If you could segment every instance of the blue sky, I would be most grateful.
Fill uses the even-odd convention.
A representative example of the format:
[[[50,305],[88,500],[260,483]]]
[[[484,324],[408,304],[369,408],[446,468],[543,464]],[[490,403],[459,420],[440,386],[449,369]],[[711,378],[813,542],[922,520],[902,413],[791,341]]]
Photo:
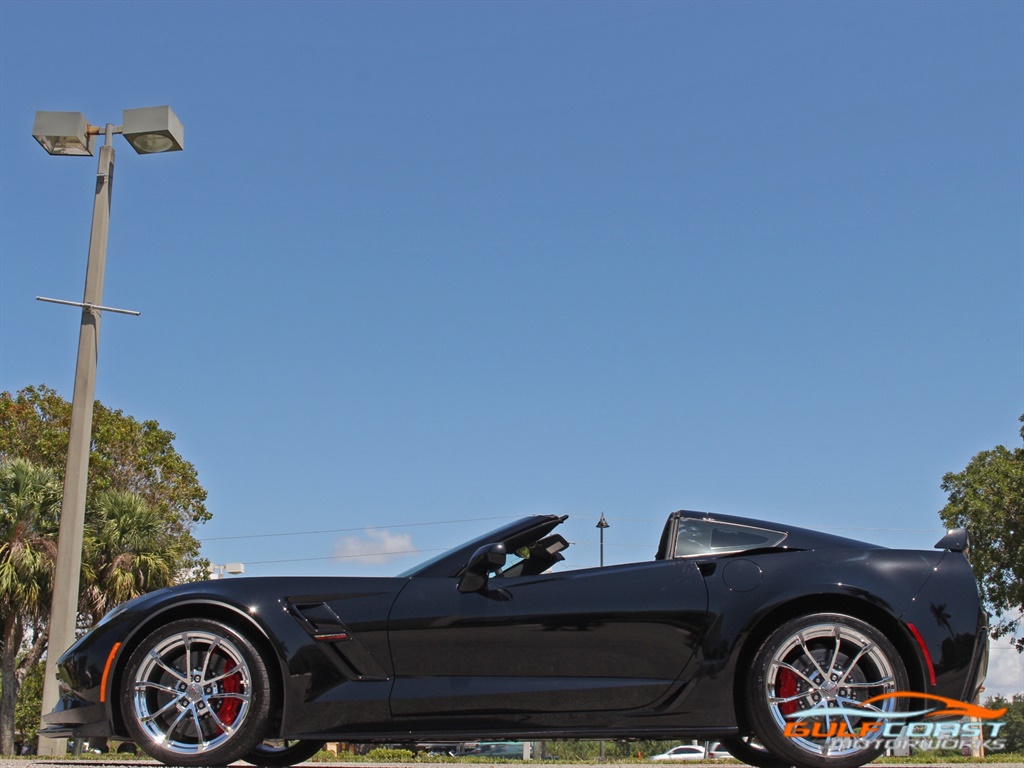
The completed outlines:
[[[607,515],[606,562],[647,559],[668,512],[686,507],[780,520],[895,546],[930,547],[940,536],[941,477],[984,448],[1019,444],[1017,418],[1024,409],[1024,6],[1014,2],[856,3],[655,3],[0,2],[0,390],[45,383],[71,398],[79,312],[34,301],[36,296],[82,297],[95,158],[49,158],[29,136],[35,110],[81,110],[93,124],[120,123],[122,109],[170,104],[186,127],[185,152],[140,157],[119,137],[104,304],[141,310],[141,318],[108,315],[102,323],[97,398],[174,431],[179,451],[197,466],[214,518],[197,532],[213,562],[244,561],[248,574],[390,574],[508,518],[531,513],[566,513],[572,566],[596,565],[599,514]],[[368,560],[352,556],[394,551],[418,552]]]

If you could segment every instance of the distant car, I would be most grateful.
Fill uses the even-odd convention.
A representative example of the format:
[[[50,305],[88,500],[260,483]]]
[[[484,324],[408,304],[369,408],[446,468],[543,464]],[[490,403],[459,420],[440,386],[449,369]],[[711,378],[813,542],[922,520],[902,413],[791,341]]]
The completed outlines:
[[[724,759],[732,756],[730,752],[718,741],[711,743],[706,756],[711,759]]]
[[[962,530],[944,537],[933,552],[894,550],[804,529],[755,520],[694,512],[670,514],[652,561],[551,572],[570,544],[554,531],[566,518],[552,515],[527,517],[474,538],[394,578],[238,578],[186,584],[148,594],[117,607],[58,660],[61,696],[40,734],[55,737],[107,736],[130,740],[161,762],[181,766],[220,766],[242,758],[257,765],[284,766],[309,758],[325,740],[395,743],[572,738],[718,740],[738,759],[764,767],[797,764],[811,768],[853,768],[876,758],[884,741],[876,730],[855,741],[829,738],[830,707],[873,703],[842,719],[849,728],[910,709],[900,692],[918,692],[974,702],[986,669],[987,627]],[[784,733],[793,715],[819,726],[817,736]]]
[[[710,744],[707,750],[703,746],[695,745],[680,745],[671,749],[664,753],[653,756],[649,759],[656,761],[720,759],[731,757],[731,753],[724,749],[720,742],[716,742]]]
[[[706,755],[704,747],[693,745],[681,745],[673,748],[664,753],[653,756],[650,760],[657,761],[697,761],[704,760]]]

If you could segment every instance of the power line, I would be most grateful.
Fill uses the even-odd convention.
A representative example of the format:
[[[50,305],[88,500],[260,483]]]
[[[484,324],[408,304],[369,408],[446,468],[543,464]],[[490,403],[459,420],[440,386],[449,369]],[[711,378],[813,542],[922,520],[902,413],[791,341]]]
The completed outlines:
[[[503,516],[441,521],[384,525],[364,525],[355,527],[305,531],[238,535],[213,537],[203,537],[202,542],[262,538],[275,538],[287,536],[319,535],[332,533],[359,532],[371,528],[377,530],[388,530],[396,528],[419,527],[437,525],[510,519],[516,519],[521,516],[515,515],[509,516]]]
[[[358,558],[377,558],[395,555],[399,555],[418,554],[443,551],[442,547],[434,549],[411,550],[339,555],[283,559],[251,561],[244,561],[244,565],[275,564],[304,561],[323,560],[334,560]]]

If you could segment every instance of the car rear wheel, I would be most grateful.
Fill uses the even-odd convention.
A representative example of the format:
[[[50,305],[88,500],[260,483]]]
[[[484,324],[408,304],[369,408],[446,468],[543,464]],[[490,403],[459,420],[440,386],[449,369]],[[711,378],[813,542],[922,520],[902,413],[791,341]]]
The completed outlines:
[[[784,762],[812,768],[854,768],[875,759],[883,742],[881,728],[868,725],[884,721],[887,715],[905,709],[906,703],[895,697],[879,699],[875,697],[907,690],[908,678],[904,664],[892,643],[878,630],[859,619],[841,614],[821,613],[791,619],[771,634],[758,649],[746,687],[747,715],[755,737],[775,756]]]
[[[265,740],[244,756],[244,760],[257,766],[263,766],[267,768],[286,768],[309,759],[323,748],[325,742],[319,741],[291,740]]]
[[[190,619],[173,622],[149,634],[133,652],[125,669],[121,705],[126,726],[139,747],[161,762],[183,766],[224,765],[241,758],[258,746],[265,732],[270,708],[270,686],[267,670],[257,650],[241,633],[226,625],[208,619]]]

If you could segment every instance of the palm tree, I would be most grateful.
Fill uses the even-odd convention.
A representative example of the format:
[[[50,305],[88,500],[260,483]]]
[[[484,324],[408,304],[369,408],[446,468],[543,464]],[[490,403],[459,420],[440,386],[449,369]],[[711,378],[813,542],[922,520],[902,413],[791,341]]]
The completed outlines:
[[[81,613],[90,615],[93,622],[97,621],[113,607],[137,596],[175,583],[183,555],[180,539],[167,525],[165,518],[140,495],[121,491],[106,491],[97,495],[86,522]]]
[[[14,749],[14,714],[18,691],[25,675],[40,659],[46,644],[46,621],[50,605],[58,523],[58,511],[62,494],[62,485],[53,471],[18,457],[0,462],[0,627],[3,633],[0,654],[0,754],[12,754]],[[19,660],[27,627],[34,630],[32,644]]]

